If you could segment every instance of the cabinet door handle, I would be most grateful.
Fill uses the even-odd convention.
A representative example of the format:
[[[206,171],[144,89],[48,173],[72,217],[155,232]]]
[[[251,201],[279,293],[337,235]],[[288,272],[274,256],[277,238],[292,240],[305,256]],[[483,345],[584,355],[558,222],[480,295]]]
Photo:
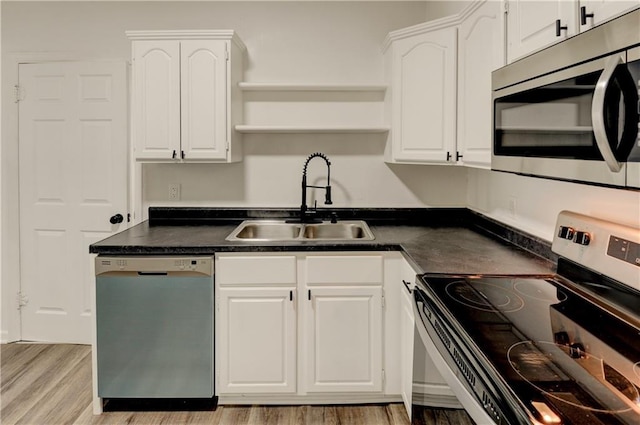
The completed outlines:
[[[308,290],[308,300],[311,300],[311,290]]]
[[[456,161],[459,161],[462,157],[463,159],[463,155],[461,154],[457,151],[456,152]]]
[[[586,6],[582,6],[580,9],[580,13],[581,25],[586,25],[587,23],[587,18],[594,18],[594,13],[587,13]]]
[[[293,301],[293,292],[294,291],[290,290],[290,301]]]
[[[176,159],[177,153],[177,151],[175,150],[173,150],[172,157],[172,159]]]
[[[184,150],[181,150],[181,159],[184,159],[185,158],[185,154]]]
[[[447,150],[446,161],[450,161],[452,156],[450,152],[448,151]]]
[[[556,36],[559,37],[561,36],[561,31],[567,31],[568,29],[567,25],[563,26],[561,24],[561,20],[559,19],[557,20],[556,21]]]
[[[409,293],[410,294],[412,293],[411,286],[410,288],[410,283],[406,281],[403,279],[402,281],[405,287]]]

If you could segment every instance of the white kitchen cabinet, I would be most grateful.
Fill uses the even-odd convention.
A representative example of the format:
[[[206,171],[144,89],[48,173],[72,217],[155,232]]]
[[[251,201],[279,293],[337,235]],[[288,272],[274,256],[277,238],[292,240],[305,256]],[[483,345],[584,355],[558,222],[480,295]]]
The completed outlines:
[[[392,130],[388,141],[385,158],[388,162],[403,163],[419,163],[454,164],[488,168],[490,164],[491,150],[491,72],[505,64],[504,34],[504,16],[501,2],[480,0],[473,3],[456,15],[390,33],[385,43],[386,67],[390,81],[391,95],[388,99],[387,112],[390,118]]]
[[[385,157],[388,162],[407,163],[447,163],[455,153],[456,133],[456,95],[457,27],[425,24],[389,34],[386,48],[387,64],[391,90],[389,112],[392,131],[389,136]]]
[[[506,4],[507,10],[507,54],[509,63],[542,48],[568,38],[579,32],[576,11],[577,0],[548,0],[544,1],[514,0],[508,0]],[[560,32],[556,31],[559,22]]]
[[[397,287],[401,293],[400,298],[400,366],[401,395],[408,415],[411,420],[411,413],[413,378],[413,363],[415,320],[412,290],[414,284],[416,273],[410,265],[405,261],[402,262],[401,275]]]
[[[261,397],[316,395],[324,400],[331,394],[366,393],[383,394],[383,293],[385,256],[377,253],[255,253],[225,253],[216,255],[217,332],[216,345],[218,392],[222,397],[256,394]],[[279,398],[284,402],[291,398]]]
[[[492,125],[491,117],[492,99],[491,72],[505,65],[504,32],[504,16],[500,2],[492,1],[484,1],[468,15],[467,15],[459,26],[458,45],[458,70],[457,134],[455,159],[458,163],[468,166],[489,168],[491,159]]]
[[[640,0],[539,0],[535,1],[525,0],[505,0],[507,15],[507,58],[509,63],[543,48],[561,41],[605,22],[633,9],[640,7]]]
[[[236,87],[242,76],[244,46],[233,31],[171,32],[155,32],[131,31],[126,33],[132,40],[132,55],[133,61],[132,82],[132,130],[135,159],[143,161],[200,161],[229,162],[241,160],[240,139],[234,128],[235,123],[242,120],[241,91]]]
[[[306,342],[305,352],[306,356],[306,383],[305,388],[307,392],[382,392],[382,286],[314,287],[307,290],[307,303],[303,308],[305,312],[304,331]]]
[[[217,308],[216,321],[217,393],[221,395],[253,393],[295,393],[297,388],[297,317],[296,312],[297,258],[292,255],[246,255],[222,254],[216,256],[216,300]]]
[[[580,31],[584,31],[601,24],[609,20],[636,8],[640,7],[640,0],[579,0],[579,17]]]
[[[301,307],[304,317],[302,356],[305,374],[305,390],[310,393],[317,392],[383,392],[382,343],[382,303],[384,276],[384,257],[379,254],[347,254],[335,255],[326,253],[322,255],[306,255],[303,277],[300,282],[306,296]]]
[[[223,323],[218,335],[219,377],[218,394],[239,393],[296,393],[296,333],[295,288],[228,288],[224,287],[219,290],[219,309],[218,320]]]

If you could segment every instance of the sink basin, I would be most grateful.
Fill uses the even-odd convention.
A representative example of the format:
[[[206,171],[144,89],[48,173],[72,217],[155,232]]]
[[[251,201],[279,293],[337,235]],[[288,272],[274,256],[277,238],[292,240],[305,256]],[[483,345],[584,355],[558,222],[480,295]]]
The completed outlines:
[[[374,236],[365,221],[344,221],[336,223],[325,222],[309,224],[289,223],[279,220],[248,220],[241,223],[226,239],[230,241],[307,241],[320,240],[324,241],[331,240],[339,241],[358,240],[373,240]]]
[[[308,224],[304,226],[303,237],[306,239],[313,239],[346,240],[354,239],[363,240],[372,240],[373,236],[366,223],[360,221],[356,222],[344,222],[334,223]]]
[[[227,240],[233,236],[235,239],[250,240],[262,240],[266,241],[271,240],[289,240],[299,238],[303,225],[280,222],[275,222],[259,221],[251,222],[245,221],[237,228],[232,233]]]

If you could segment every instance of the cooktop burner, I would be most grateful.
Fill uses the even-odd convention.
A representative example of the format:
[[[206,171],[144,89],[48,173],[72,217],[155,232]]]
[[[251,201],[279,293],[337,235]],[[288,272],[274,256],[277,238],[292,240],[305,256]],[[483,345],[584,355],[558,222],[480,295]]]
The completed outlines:
[[[531,298],[539,301],[555,303],[563,301],[567,299],[567,295],[559,289],[536,284],[536,281],[522,280],[517,280],[513,286],[518,293],[528,298]]]
[[[524,305],[524,300],[517,294],[510,290],[488,282],[479,282],[472,287],[465,280],[460,280],[449,283],[446,287],[446,291],[451,298],[465,306],[475,309],[490,312],[498,312],[496,311],[511,312],[522,309]]]

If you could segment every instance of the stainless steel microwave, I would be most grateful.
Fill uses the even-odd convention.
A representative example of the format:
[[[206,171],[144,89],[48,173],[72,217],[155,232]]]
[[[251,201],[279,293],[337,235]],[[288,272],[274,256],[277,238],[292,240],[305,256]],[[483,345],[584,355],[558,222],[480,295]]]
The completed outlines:
[[[491,169],[548,178],[616,187],[640,188],[640,101],[640,13],[639,9],[492,72],[493,104],[493,147]]]

